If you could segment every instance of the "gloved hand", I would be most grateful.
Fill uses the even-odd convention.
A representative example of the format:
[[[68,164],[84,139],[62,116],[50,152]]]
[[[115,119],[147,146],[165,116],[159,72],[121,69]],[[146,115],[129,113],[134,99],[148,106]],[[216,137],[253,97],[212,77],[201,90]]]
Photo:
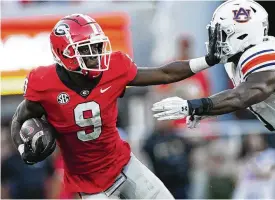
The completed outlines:
[[[184,118],[189,115],[189,108],[188,101],[180,98],[178,97],[171,97],[162,100],[154,104],[153,103],[152,111],[156,112],[160,112],[159,113],[154,114],[154,117],[158,119],[156,120],[171,120],[180,119]]]
[[[206,43],[207,47],[207,56],[206,54],[205,59],[208,65],[211,66],[215,65],[216,64],[220,63],[221,60],[219,54],[218,50],[217,41],[220,37],[219,38],[220,32],[219,34],[220,25],[217,23],[214,30],[212,28],[209,24],[207,28],[208,30],[209,41]]]
[[[32,165],[45,159],[41,156],[44,149],[44,146],[42,141],[42,137],[37,140],[37,143],[35,151],[32,148],[30,144],[30,142],[26,142],[23,144],[19,145],[18,150],[20,154],[22,159],[26,164],[31,165]]]

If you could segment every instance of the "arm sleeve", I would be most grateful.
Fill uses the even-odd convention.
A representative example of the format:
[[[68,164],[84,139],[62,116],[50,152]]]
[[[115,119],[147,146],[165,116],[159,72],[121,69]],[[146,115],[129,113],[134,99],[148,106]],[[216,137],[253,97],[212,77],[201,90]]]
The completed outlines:
[[[34,85],[36,84],[35,81],[34,75],[35,76],[33,71],[32,70],[26,78],[25,77],[24,85],[23,94],[24,98],[25,98],[31,101],[38,101],[42,100],[40,98],[39,92],[35,89]]]

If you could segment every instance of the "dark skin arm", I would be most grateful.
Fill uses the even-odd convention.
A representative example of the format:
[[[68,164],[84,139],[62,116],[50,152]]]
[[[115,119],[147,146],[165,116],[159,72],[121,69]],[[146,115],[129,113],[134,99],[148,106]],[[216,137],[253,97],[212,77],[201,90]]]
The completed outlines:
[[[191,71],[189,64],[189,61],[175,61],[160,67],[156,68],[138,68],[136,78],[127,85],[132,86],[144,86],[153,85],[166,84],[176,82],[187,78],[195,74]]]
[[[40,103],[31,101],[25,99],[25,100],[22,101],[17,108],[12,120],[11,129],[11,133],[12,139],[17,149],[20,144],[23,144],[23,141],[21,139],[19,134],[21,127],[26,120],[33,118],[41,118],[45,113],[44,109],[43,108]]]
[[[274,92],[275,88],[275,71],[264,71],[262,72],[257,72],[250,75],[249,76],[246,82],[241,83],[240,85],[233,89],[227,90],[220,93],[214,95],[210,97],[213,103],[213,107],[207,115],[220,115],[236,111],[237,110],[243,109],[260,102],[265,100]]]
[[[145,86],[152,85],[167,84],[177,82],[190,77],[195,74],[191,71],[190,67],[189,62],[188,60],[178,60],[180,61],[175,61],[157,68],[138,68],[137,74],[134,80],[127,85],[132,86]],[[217,23],[214,31],[210,28],[208,28],[209,40],[208,48],[208,52],[206,56],[205,55],[205,60],[207,64],[209,67],[214,65],[220,62],[220,60],[215,53],[217,52],[217,44],[216,46],[217,37],[219,36],[218,31],[219,27]]]

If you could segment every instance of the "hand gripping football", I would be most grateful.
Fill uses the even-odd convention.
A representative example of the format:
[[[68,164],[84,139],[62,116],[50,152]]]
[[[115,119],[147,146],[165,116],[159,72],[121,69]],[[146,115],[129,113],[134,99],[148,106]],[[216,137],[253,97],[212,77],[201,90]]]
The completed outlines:
[[[24,143],[27,143],[32,150],[33,152],[40,153],[49,153],[50,151],[50,154],[54,151],[56,144],[55,138],[56,134],[55,128],[51,126],[47,121],[40,118],[33,118],[24,122],[21,128],[20,132],[20,136]]]

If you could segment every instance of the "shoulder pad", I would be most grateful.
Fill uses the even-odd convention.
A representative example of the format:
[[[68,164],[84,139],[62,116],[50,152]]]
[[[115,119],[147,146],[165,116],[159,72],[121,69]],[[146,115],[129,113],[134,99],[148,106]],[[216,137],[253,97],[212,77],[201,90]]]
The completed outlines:
[[[51,65],[49,66],[42,66],[35,68],[32,70],[30,72],[27,78],[28,80],[28,87],[29,87],[37,91],[42,91],[46,90],[51,82],[50,80],[54,75],[55,69],[55,65]]]
[[[268,67],[272,61],[273,64],[274,63],[275,57],[275,43],[272,41],[266,41],[251,48],[244,52],[240,59],[238,64],[238,68],[239,68],[243,77],[251,73],[259,68]]]

